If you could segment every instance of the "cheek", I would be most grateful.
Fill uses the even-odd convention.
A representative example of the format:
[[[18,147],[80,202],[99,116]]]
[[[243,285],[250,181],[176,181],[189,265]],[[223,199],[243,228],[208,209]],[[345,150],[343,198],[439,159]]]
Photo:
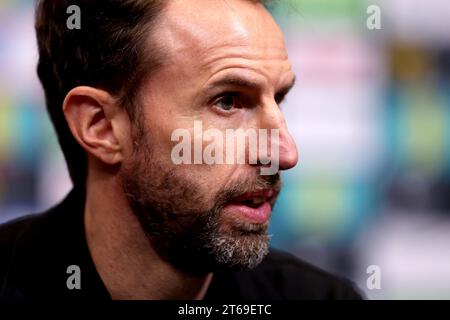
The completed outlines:
[[[179,175],[182,175],[186,181],[190,181],[197,186],[196,194],[200,195],[209,203],[213,202],[223,191],[231,186],[233,181],[237,181],[242,174],[240,174],[238,166],[234,165],[175,165],[171,168]]]
[[[175,107],[177,103],[169,103],[165,103],[164,107],[157,110],[165,109],[164,113],[156,111],[152,114],[148,113],[145,115],[148,146],[152,151],[152,158],[166,171],[173,170],[178,174],[195,183],[199,186],[198,192],[204,195],[210,194],[214,196],[223,189],[230,186],[232,181],[238,181],[245,165],[213,164],[209,165],[204,163],[208,145],[212,143],[214,136],[208,138],[205,132],[209,129],[214,128],[222,134],[222,147],[217,149],[226,157],[226,150],[225,129],[247,128],[249,124],[244,116],[232,119],[222,119],[217,122],[217,116],[210,113],[189,112],[184,109],[184,114]],[[216,127],[211,127],[210,123],[214,123]],[[163,106],[162,102],[154,104]]]

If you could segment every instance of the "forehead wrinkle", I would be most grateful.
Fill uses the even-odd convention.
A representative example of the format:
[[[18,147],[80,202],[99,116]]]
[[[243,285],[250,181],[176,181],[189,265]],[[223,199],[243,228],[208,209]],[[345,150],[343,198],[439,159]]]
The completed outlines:
[[[250,67],[253,65],[257,65],[263,61],[264,69],[273,65],[279,64],[280,62],[285,63],[290,66],[289,58],[287,52],[284,47],[275,48],[270,46],[250,46],[246,44],[236,44],[232,45],[228,44],[221,44],[210,48],[198,54],[196,60],[199,64],[199,68],[203,70],[211,70],[215,73],[214,69],[221,68],[225,65],[229,66],[234,65],[242,67]]]
[[[221,39],[220,42],[210,43],[212,41],[206,41],[188,44],[186,43],[175,41],[172,50],[173,57],[180,56],[184,56],[184,59],[189,59],[186,56],[190,57],[191,61],[201,62],[204,67],[223,59],[229,59],[238,58],[250,60],[288,60],[288,55],[284,45],[280,44],[276,47],[273,42],[261,45],[256,45],[249,42],[242,38],[235,38],[233,39],[225,40]]]
[[[265,81],[269,81],[274,74],[281,75],[282,73],[291,71],[291,66],[287,56],[282,59],[278,57],[277,58],[261,57],[257,60],[253,59],[249,59],[240,55],[236,55],[233,57],[214,57],[201,66],[201,69],[207,70],[210,75],[204,83],[207,83],[212,78],[229,69],[240,69],[240,72],[245,72],[264,76]],[[275,61],[279,62],[279,60],[283,60],[283,68],[278,64],[274,63]],[[276,65],[276,71],[272,70]],[[219,63],[222,59],[224,63]],[[260,61],[264,61],[263,65]],[[255,78],[254,74],[251,78]]]
[[[261,55],[255,54],[247,56],[240,53],[231,54],[229,53],[223,53],[218,55],[209,57],[208,59],[201,64],[200,68],[215,71],[214,69],[221,68],[225,66],[231,67],[232,65],[237,66],[243,68],[247,67],[251,69],[253,65],[257,65],[263,63],[264,67],[263,69],[267,69],[267,66],[272,66],[275,62],[279,63],[280,62],[285,63],[290,65],[289,61],[287,56],[275,56],[269,57],[265,55]]]
[[[282,45],[278,46],[274,46],[273,43],[260,45],[256,45],[251,43],[239,43],[236,41],[231,41],[223,43],[212,45],[201,50],[202,52],[197,53],[205,57],[206,63],[208,59],[214,59],[224,57],[241,57],[251,59],[259,59],[263,60],[272,59],[287,59],[288,57],[287,51],[285,49]]]

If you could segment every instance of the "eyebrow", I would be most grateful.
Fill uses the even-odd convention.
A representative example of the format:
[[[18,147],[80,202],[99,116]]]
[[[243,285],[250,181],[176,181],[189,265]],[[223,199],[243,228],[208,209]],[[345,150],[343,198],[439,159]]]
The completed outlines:
[[[281,88],[281,89],[275,94],[285,96],[295,85],[295,81],[297,81],[297,77],[294,73],[294,77],[293,75],[291,82],[289,82],[289,84]]]
[[[249,89],[257,89],[261,87],[260,83],[251,79],[250,79],[236,75],[228,75],[226,76],[213,82],[207,86],[207,89],[213,89],[211,88],[230,86],[239,87],[243,87]]]
[[[284,99],[285,97],[295,85],[296,81],[296,75],[293,75],[293,77],[290,83],[287,85],[283,87],[275,94],[275,97],[278,101],[277,102],[281,103]]]
[[[207,91],[213,89],[213,88],[230,86],[237,87],[241,87],[249,89],[258,89],[262,87],[261,83],[248,78],[243,77],[236,75],[228,75],[216,81],[215,81],[208,85],[206,89]],[[294,86],[296,81],[296,77],[294,74],[292,80],[286,85],[276,92],[276,96],[280,96],[284,97]]]

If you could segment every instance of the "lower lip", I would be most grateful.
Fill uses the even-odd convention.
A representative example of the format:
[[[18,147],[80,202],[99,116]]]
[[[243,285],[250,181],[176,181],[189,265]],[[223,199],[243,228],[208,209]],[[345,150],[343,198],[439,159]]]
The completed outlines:
[[[230,204],[225,207],[228,210],[233,214],[243,218],[248,221],[252,223],[262,224],[268,222],[270,217],[271,211],[271,206],[269,202],[263,202],[258,208],[254,208],[241,204]]]

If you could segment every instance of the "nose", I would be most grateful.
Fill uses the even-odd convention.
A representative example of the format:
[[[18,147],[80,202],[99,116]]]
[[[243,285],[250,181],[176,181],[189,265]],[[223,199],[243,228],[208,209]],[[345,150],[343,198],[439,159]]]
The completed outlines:
[[[289,132],[286,124],[284,121],[284,125],[282,129],[280,129],[280,139],[279,160],[279,164],[280,170],[287,170],[292,168],[296,166],[298,162],[298,152],[296,144],[293,138]]]
[[[288,129],[285,118],[278,105],[273,101],[269,102],[261,109],[263,109],[261,121],[262,128],[279,129],[279,141],[278,145],[279,151],[278,155],[279,157],[279,170],[287,170],[293,168],[298,162],[298,153],[296,144]],[[271,145],[274,146],[277,144],[272,142]]]

